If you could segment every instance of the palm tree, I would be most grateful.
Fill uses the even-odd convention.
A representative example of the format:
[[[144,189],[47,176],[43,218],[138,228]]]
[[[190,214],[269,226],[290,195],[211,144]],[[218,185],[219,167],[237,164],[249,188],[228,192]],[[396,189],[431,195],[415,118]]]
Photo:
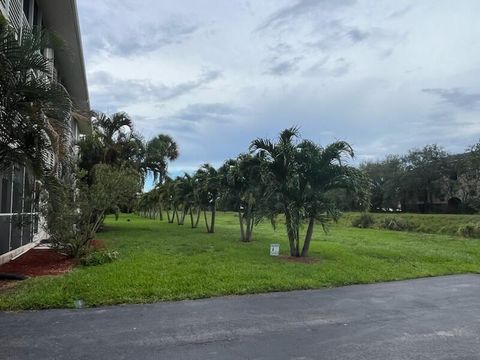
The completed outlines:
[[[98,163],[120,166],[126,164],[140,171],[142,169],[145,150],[141,136],[134,131],[133,122],[129,115],[123,112],[118,112],[109,116],[103,113],[93,113],[93,129],[92,133],[79,142],[80,152],[79,166],[83,169],[89,171]]]
[[[278,141],[275,143],[268,139],[257,139],[253,141],[250,146],[250,150],[257,153],[266,162],[266,171],[264,177],[264,182],[269,185],[269,189],[264,198],[264,202],[269,204],[265,208],[267,214],[273,222],[278,214],[283,213],[285,217],[285,221],[290,248],[290,252],[291,256],[299,256],[299,229],[301,221],[301,211],[303,204],[301,197],[301,191],[299,187],[299,176],[297,158],[297,142],[295,141],[299,135],[298,128],[292,127],[281,132]]]
[[[167,215],[167,219],[168,223],[173,223],[175,219],[175,214],[176,214],[174,206],[174,201],[175,191],[174,186],[175,186],[174,182],[170,177],[166,177],[163,183],[157,186],[159,193],[159,197],[162,208],[164,209]],[[173,214],[169,213],[173,210]]]
[[[338,141],[323,148],[307,140],[300,142],[298,129],[290,128],[281,132],[278,142],[274,143],[267,139],[259,139],[252,141],[251,150],[263,158],[267,163],[264,179],[270,190],[265,194],[265,202],[272,221],[280,213],[284,214],[291,256],[307,256],[313,233],[315,221],[319,221],[324,229],[328,221],[337,218],[338,213],[333,203],[328,199],[327,192],[339,188],[345,188],[361,193],[368,187],[368,182],[360,171],[343,163],[342,159],[346,157],[353,157],[353,151],[349,144],[342,141]],[[300,240],[300,227],[304,220],[308,220],[308,225],[302,248]]]
[[[72,104],[67,92],[61,84],[51,81],[48,77],[50,62],[42,54],[43,48],[56,46],[54,39],[43,31],[29,31],[24,29],[21,40],[17,39],[14,31],[5,20],[0,14],[0,170],[7,168],[13,163],[24,165],[31,169],[38,178],[48,173],[49,168],[46,163],[45,153],[52,150],[60,161],[67,154],[65,151],[69,128],[69,122]]]
[[[223,198],[233,204],[237,210],[240,224],[241,240],[248,243],[252,240],[254,224],[259,220],[256,216],[256,208],[260,201],[265,190],[262,181],[262,162],[261,157],[255,156],[248,154],[240,154],[237,159],[227,160],[218,172],[226,174],[222,177],[224,181],[222,188],[226,190],[222,192]]]
[[[337,141],[323,148],[307,140],[299,144],[298,161],[300,165],[301,180],[300,184],[304,197],[304,216],[308,221],[308,225],[304,240],[301,256],[308,256],[309,249],[312,238],[315,223],[319,221],[325,232],[327,223],[332,219],[337,221],[339,214],[334,202],[327,196],[329,191],[342,188],[357,194],[362,206],[366,206],[368,196],[367,191],[370,182],[364,173],[353,167],[347,165],[343,160],[355,157],[352,147],[346,142],[342,141]]]
[[[152,173],[154,178],[154,182],[158,182],[162,184],[167,175],[168,169],[168,162],[176,160],[179,154],[177,143],[169,135],[161,134],[147,142],[145,155],[144,168]]]
[[[195,177],[185,173],[183,180],[184,188],[183,186],[184,196],[184,209],[189,213],[192,228],[197,228],[200,217],[201,212],[200,209],[199,199],[197,186],[197,182]]]
[[[215,228],[216,210],[217,204],[220,194],[220,177],[218,172],[214,167],[209,164],[203,164],[197,171],[195,177],[197,181],[199,202],[204,214],[205,222],[208,233],[214,233]],[[207,215],[207,211],[211,212],[210,221],[208,221]]]

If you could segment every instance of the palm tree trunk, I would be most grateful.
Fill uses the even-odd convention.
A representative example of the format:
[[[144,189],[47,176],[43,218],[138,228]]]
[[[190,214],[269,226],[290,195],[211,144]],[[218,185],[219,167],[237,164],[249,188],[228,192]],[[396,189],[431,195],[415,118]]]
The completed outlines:
[[[304,243],[302,251],[301,256],[304,257],[308,256],[309,248],[311,241],[313,233],[313,231],[315,223],[315,220],[312,216],[309,220],[309,222],[307,230],[305,237]]]
[[[246,241],[244,226],[244,222],[242,214],[240,210],[239,209],[238,213],[240,225],[241,235],[241,241],[244,242]]]
[[[210,230],[208,221],[206,211],[206,209],[204,209],[204,217],[207,230],[208,233],[210,233]]]
[[[173,223],[174,221],[174,215],[173,213],[171,217],[170,215],[170,210],[168,209],[166,209],[168,223]]]
[[[188,207],[184,206],[183,211],[181,213],[181,219],[179,220],[179,224],[177,225],[184,225],[185,218],[188,211]]]
[[[199,221],[201,214],[201,210],[200,206],[197,210],[197,217],[196,219],[194,228],[197,228],[198,226]]]
[[[253,237],[253,229],[255,221],[255,217],[254,214],[251,214],[250,217],[250,225],[249,223],[250,228],[248,236],[248,240],[249,242],[252,241]]]
[[[297,226],[295,237],[295,257],[300,257],[300,236],[298,227]]]
[[[193,213],[192,206],[189,211],[190,218],[191,222],[191,228],[194,228],[194,222]]]
[[[290,213],[287,209],[285,212],[285,218],[287,230],[288,239],[289,239],[290,254],[291,256],[295,256],[295,235],[292,226],[292,221]]]
[[[159,220],[162,221],[163,221],[163,215],[162,206],[160,202],[159,205]]]
[[[183,225],[183,221],[184,219],[183,215],[183,211],[176,208],[176,212],[177,220],[177,225]]]
[[[214,204],[212,209],[211,220],[210,233],[214,233],[215,224],[216,212],[216,205]]]

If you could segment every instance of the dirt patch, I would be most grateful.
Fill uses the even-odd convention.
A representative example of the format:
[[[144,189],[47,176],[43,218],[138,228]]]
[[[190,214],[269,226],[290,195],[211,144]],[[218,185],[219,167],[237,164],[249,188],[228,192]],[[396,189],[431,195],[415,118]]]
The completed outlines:
[[[90,242],[90,247],[96,250],[101,250],[106,248],[105,244],[100,240],[95,239]]]
[[[296,257],[290,256],[282,255],[278,258],[284,261],[295,263],[300,263],[309,264],[316,263],[320,261],[320,259],[312,257]]]
[[[8,273],[19,274],[31,277],[50,275],[57,275],[65,273],[69,271],[73,268],[74,262],[73,260],[64,255],[49,249],[32,249],[19,257],[7,263],[0,266],[0,273]],[[0,288],[8,287],[8,286],[16,281],[13,280],[8,280],[6,281],[0,280]]]

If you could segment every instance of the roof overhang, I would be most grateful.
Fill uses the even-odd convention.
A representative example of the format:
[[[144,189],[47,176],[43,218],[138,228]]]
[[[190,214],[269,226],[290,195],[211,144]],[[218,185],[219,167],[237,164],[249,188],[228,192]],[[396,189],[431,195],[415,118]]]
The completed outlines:
[[[79,130],[81,134],[90,134],[92,131],[92,123],[89,117],[89,116],[84,115],[77,112],[72,112],[71,116],[75,119],[78,125]]]
[[[38,5],[42,11],[43,21],[48,30],[58,35],[65,43],[64,48],[60,51],[56,51],[55,56],[62,83],[68,91],[77,109],[82,111],[86,111],[90,110],[88,90],[84,61],[80,29],[76,3],[76,0],[37,0]]]

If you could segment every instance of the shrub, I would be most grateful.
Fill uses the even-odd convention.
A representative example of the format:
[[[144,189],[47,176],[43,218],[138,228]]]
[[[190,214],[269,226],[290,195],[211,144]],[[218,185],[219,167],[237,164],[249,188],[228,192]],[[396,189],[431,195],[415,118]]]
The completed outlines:
[[[363,213],[360,215],[352,219],[352,226],[360,228],[371,228],[373,227],[375,223],[375,219],[374,218],[371,214],[367,213]]]
[[[480,236],[480,224],[478,223],[467,223],[469,224],[460,225],[457,231],[457,234],[464,237],[469,238],[479,238]]]
[[[412,231],[416,230],[416,228],[415,224],[407,220],[395,217],[386,217],[381,220],[379,227],[383,229],[397,231]]]
[[[81,264],[85,266],[94,266],[112,262],[118,258],[119,254],[117,251],[112,251],[103,250],[99,251],[94,251],[89,253],[81,259]]]

